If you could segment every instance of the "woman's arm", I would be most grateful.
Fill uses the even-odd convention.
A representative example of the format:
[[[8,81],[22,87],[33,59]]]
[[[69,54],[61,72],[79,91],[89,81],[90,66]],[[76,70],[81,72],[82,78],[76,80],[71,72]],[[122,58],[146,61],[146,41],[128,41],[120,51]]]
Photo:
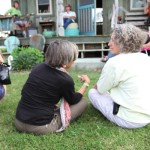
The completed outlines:
[[[95,88],[97,89],[99,93],[103,94],[108,92],[114,87],[118,85],[120,76],[121,76],[121,72],[120,74],[121,70],[120,72],[115,72],[118,70],[116,70],[114,65],[111,62],[111,60],[107,62],[104,67],[101,74],[99,79],[97,83]]]
[[[4,58],[2,54],[0,52],[0,64],[4,62]]]
[[[150,48],[150,42],[146,43],[148,44],[144,44],[142,48]]]
[[[144,9],[144,14],[148,14],[148,4],[149,3],[145,4]]]
[[[75,20],[77,18],[74,16],[70,16],[71,19]]]
[[[90,80],[88,76],[86,75],[80,75],[82,76],[78,76],[81,82],[83,82],[83,84],[79,90],[78,89],[78,93],[82,94],[83,95],[88,87],[90,83]]]
[[[71,15],[70,16],[64,15],[63,18],[69,18],[75,20],[76,18],[76,13],[75,12],[71,12]]]
[[[76,19],[76,13],[74,12],[71,13],[73,14],[69,17],[74,20]]]
[[[0,54],[0,63],[1,65],[4,61],[4,58],[2,54]],[[6,85],[3,85],[5,91],[5,95],[4,96],[6,95]]]
[[[6,11],[5,16],[9,16],[10,12],[11,14],[12,8],[10,8],[10,9]]]
[[[61,92],[62,98],[63,96],[65,100],[71,105],[78,103],[81,99],[87,88],[90,82],[90,81],[87,75],[83,75],[79,77],[81,81],[82,83],[83,81],[83,84],[77,93],[76,91],[75,93],[75,89],[73,80],[67,81],[65,83],[61,88],[61,90],[60,88]]]
[[[75,20],[77,18],[74,16],[63,16],[63,18],[69,18]]]

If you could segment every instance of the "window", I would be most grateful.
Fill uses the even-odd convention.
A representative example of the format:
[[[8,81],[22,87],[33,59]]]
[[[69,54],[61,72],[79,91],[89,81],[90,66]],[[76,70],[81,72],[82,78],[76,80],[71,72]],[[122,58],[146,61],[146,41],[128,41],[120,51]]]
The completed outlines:
[[[96,22],[103,22],[103,8],[96,8]]]
[[[143,10],[144,8],[145,3],[146,5],[147,0],[130,0],[130,10]]]
[[[52,14],[52,0],[36,0],[37,11],[37,15],[41,15]]]

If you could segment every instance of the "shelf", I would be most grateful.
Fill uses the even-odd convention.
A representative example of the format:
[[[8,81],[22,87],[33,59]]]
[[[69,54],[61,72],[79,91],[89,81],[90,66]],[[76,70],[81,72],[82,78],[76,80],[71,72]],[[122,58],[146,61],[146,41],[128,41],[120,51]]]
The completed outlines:
[[[79,51],[78,49],[79,53],[79,57],[81,58],[85,58],[93,56],[94,57],[99,57],[99,58],[104,56],[104,55],[108,54],[110,49],[106,48],[106,45],[109,43],[105,42],[97,42],[99,43],[95,42],[89,42],[85,43],[75,43],[78,45]]]
[[[40,23],[39,21],[40,28],[41,26],[41,28],[42,33],[45,29],[54,31],[55,29],[55,22],[53,21],[41,21]]]

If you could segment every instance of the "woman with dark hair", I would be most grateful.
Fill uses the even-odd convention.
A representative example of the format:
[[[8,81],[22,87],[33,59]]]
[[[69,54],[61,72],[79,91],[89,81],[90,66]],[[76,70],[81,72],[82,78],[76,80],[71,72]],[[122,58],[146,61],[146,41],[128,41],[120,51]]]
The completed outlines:
[[[29,26],[30,24],[29,19],[30,15],[28,13],[27,16],[22,19],[21,18],[22,14],[20,10],[19,9],[19,2],[18,1],[14,1],[13,3],[13,7],[10,8],[5,14],[6,16],[9,15],[13,16],[14,20],[14,23],[18,26],[14,28],[17,29],[20,27],[22,30],[25,35],[25,28]]]
[[[21,11],[19,9],[19,2],[18,1],[14,1],[12,7],[8,10],[7,11],[5,14],[5,15],[18,16],[22,16]]]
[[[59,108],[55,105],[63,98],[70,105],[71,117],[71,121],[75,120],[78,117],[84,112],[87,106],[87,103],[83,97],[83,95],[87,88],[90,82],[90,80],[87,75],[80,75],[80,79],[83,83],[80,89],[76,93],[75,91],[74,82],[70,75],[66,71],[71,67],[78,56],[78,47],[74,44],[68,41],[61,40],[57,40],[50,43],[45,55],[45,62],[38,65],[32,70],[22,90],[21,99],[18,105],[16,114],[15,125],[19,131],[37,134],[45,134],[55,132],[61,128],[62,124],[60,112]]]
[[[116,54],[116,56],[107,61],[103,69],[100,77],[96,84],[95,88],[91,89],[88,94],[91,104],[97,109],[109,120],[114,123],[123,128],[140,128],[145,126],[150,123],[150,96],[149,92],[150,86],[150,58],[146,54],[140,53],[141,49],[147,38],[147,32],[145,32],[131,24],[121,24],[114,28],[109,43],[111,53]]]

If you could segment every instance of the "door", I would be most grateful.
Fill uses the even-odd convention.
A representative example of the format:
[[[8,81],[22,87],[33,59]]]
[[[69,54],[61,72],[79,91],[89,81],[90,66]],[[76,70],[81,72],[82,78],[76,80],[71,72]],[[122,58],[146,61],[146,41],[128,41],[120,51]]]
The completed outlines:
[[[96,0],[78,0],[78,20],[80,35],[96,35]]]

